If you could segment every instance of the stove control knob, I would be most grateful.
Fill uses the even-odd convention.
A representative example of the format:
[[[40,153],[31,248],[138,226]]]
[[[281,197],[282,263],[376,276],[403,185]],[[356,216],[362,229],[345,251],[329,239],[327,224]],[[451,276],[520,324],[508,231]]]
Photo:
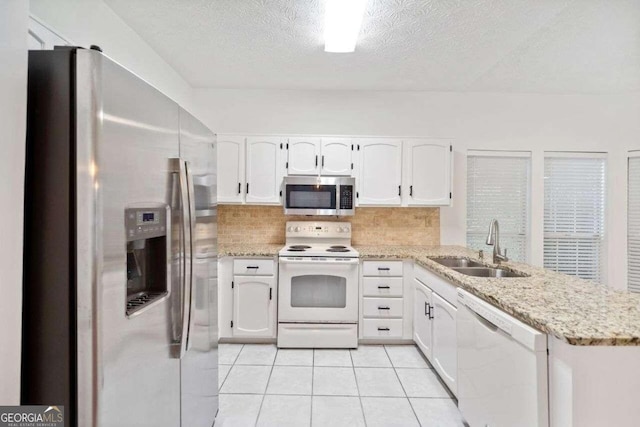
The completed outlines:
[[[293,231],[293,227],[289,226],[287,229],[288,233],[289,232]]]
[[[295,227],[295,232],[300,232],[301,230],[301,228],[299,227]]]
[[[342,227],[337,227],[336,231],[339,233],[341,233],[343,231]]]
[[[348,233],[350,231],[349,227],[344,227],[343,231],[346,233]]]

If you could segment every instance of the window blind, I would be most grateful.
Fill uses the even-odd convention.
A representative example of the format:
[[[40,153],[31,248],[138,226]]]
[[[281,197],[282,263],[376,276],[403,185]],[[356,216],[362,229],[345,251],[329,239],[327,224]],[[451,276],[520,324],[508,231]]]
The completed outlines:
[[[530,169],[530,153],[509,153],[491,152],[481,153],[469,152],[467,159],[467,246],[476,249],[482,249],[489,253],[493,251],[493,247],[485,244],[491,220],[495,218],[499,221],[500,231],[500,245],[502,249],[508,249],[508,255],[510,259],[523,262],[527,260],[527,254],[528,242],[527,238],[529,207]]]
[[[628,237],[628,290],[635,292],[640,292],[640,157],[630,157],[628,161],[628,208],[627,212],[628,218],[628,227],[627,231]]]
[[[563,157],[546,156],[545,161],[544,216],[544,267],[563,273],[578,276],[585,279],[601,282],[605,225],[605,157]]]

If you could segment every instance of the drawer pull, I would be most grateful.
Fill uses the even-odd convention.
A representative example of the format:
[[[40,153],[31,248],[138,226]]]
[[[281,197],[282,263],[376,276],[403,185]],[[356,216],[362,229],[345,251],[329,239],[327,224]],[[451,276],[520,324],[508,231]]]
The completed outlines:
[[[259,269],[259,266],[247,266],[246,269]]]
[[[390,331],[390,329],[386,327],[378,327],[378,329],[377,327],[378,331]]]
[[[390,310],[390,307],[380,306],[378,306],[378,309],[381,310]]]
[[[390,289],[390,286],[386,285],[380,285],[379,284],[378,289]]]
[[[390,268],[388,267],[378,267],[377,269],[380,271],[390,271]]]

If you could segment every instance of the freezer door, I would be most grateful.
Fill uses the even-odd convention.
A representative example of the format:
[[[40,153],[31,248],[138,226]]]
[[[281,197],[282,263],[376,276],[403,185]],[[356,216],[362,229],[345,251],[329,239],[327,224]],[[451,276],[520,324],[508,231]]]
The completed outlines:
[[[218,335],[217,314],[217,251],[216,160],[215,135],[196,119],[184,110],[180,110],[180,156],[187,164],[190,192],[194,209],[192,218],[195,222],[193,244],[192,300],[187,351],[181,360],[182,405],[182,427],[210,427],[213,423],[218,407],[218,367],[217,344]]]
[[[165,206],[171,219],[178,217],[171,207],[175,177],[169,159],[179,157],[179,106],[154,88],[98,52],[87,50],[77,50],[77,143],[78,299],[78,386],[79,426],[119,427],[124,425],[158,427],[174,427],[180,424],[180,360],[174,357],[172,350],[173,332],[170,302],[171,293],[176,291],[181,260],[184,256],[180,248],[179,224],[170,223],[172,232],[166,239],[168,252],[166,257],[169,294],[157,302],[131,316],[126,315],[127,285],[127,244],[125,230],[125,209],[141,206]]]

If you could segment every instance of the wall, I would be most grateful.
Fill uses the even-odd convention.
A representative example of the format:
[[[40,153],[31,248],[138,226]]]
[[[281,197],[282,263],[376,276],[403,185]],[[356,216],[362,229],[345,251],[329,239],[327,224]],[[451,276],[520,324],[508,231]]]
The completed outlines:
[[[28,12],[28,2],[21,0],[4,0],[0,4],[0,73],[0,145],[2,154],[0,158],[0,204],[3,208],[0,223],[0,234],[2,241],[0,248],[0,348],[0,405],[19,405],[20,381],[20,371],[22,284],[22,247],[24,180],[24,160],[26,121],[26,106],[27,62],[26,40]]]
[[[543,151],[592,151],[609,152],[608,175],[609,203],[607,215],[608,285],[618,288],[626,288],[626,149],[640,148],[640,98],[637,93],[611,95],[451,93],[419,92],[195,89],[194,102],[199,115],[208,126],[220,133],[309,134],[454,137],[454,206],[440,210],[441,244],[466,244],[466,153],[468,149],[521,150],[532,151],[532,212],[530,248],[531,264],[542,265]]]
[[[285,244],[285,225],[287,221],[349,221],[352,225],[352,245],[438,245],[440,241],[439,222],[439,210],[435,208],[357,208],[354,216],[337,219],[331,217],[285,216],[281,206],[258,206],[220,205],[218,209],[218,236],[220,244],[246,243]]]
[[[132,29],[110,8],[101,0],[30,0],[30,14],[71,43],[87,48],[91,45],[99,45],[105,54],[129,69],[173,99],[186,109],[192,111],[192,87]]]

